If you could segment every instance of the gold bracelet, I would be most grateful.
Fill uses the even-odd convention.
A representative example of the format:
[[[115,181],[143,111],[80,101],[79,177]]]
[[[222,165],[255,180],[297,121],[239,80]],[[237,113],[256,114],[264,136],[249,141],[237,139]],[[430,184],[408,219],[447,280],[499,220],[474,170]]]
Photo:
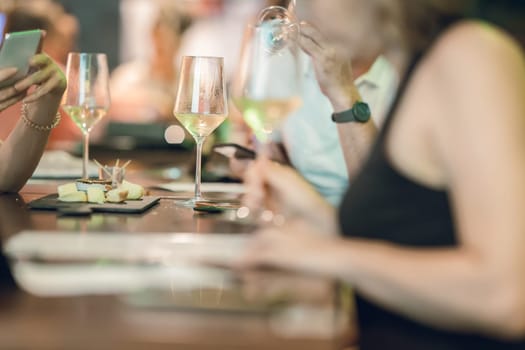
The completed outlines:
[[[21,115],[22,119],[29,127],[39,131],[49,131],[58,126],[59,123],[61,119],[61,115],[59,110],[57,112],[54,119],[52,123],[48,125],[41,125],[37,124],[30,120],[27,115],[28,113],[27,107],[28,109],[27,103],[23,102],[22,104],[22,108]]]

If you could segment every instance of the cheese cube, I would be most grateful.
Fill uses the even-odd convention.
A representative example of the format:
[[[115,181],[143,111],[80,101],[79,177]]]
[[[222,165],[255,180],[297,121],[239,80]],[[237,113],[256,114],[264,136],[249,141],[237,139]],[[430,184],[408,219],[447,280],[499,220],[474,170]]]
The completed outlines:
[[[70,192],[58,197],[58,200],[64,202],[87,202],[87,196],[85,192],[81,191],[76,191],[74,192]]]
[[[128,191],[127,199],[132,200],[136,200],[141,199],[144,195],[145,190],[144,189],[141,185],[135,184],[124,180],[120,188],[121,188]]]
[[[66,183],[68,184],[61,185],[57,187],[59,197],[62,197],[70,193],[73,193],[78,191],[75,183]]]
[[[128,191],[123,189],[115,189],[108,191],[106,194],[106,200],[107,202],[116,203],[124,202],[126,199],[128,195]]]
[[[105,197],[104,192],[101,188],[95,187],[89,187],[87,190],[87,198],[88,202],[93,203],[103,204],[105,200]]]

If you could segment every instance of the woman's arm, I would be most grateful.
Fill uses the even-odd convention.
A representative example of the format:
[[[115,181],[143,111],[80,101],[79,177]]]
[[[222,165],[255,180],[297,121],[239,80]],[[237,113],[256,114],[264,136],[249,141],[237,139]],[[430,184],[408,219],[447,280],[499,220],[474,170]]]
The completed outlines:
[[[355,102],[363,100],[354,82],[354,76],[351,62],[338,56],[335,50],[325,45],[327,41],[315,27],[302,21],[300,43],[301,47],[312,59],[315,69],[318,82],[322,92],[329,100],[332,105],[334,112],[342,112],[352,108]],[[354,122],[338,124],[338,133],[350,181],[358,174],[364,161],[367,157],[371,146],[375,139],[378,130],[371,117],[366,123],[358,123]],[[319,116],[326,118],[327,123],[331,123],[330,116]]]
[[[250,265],[266,264],[333,276],[348,281],[363,295],[390,310],[427,324],[442,328],[489,334],[506,338],[523,337],[525,333],[525,161],[523,156],[525,148],[525,67],[523,56],[515,44],[494,30],[475,24],[464,24],[452,30],[436,46],[424,69],[440,79],[434,98],[446,97],[448,114],[436,121],[433,130],[434,149],[446,176],[446,183],[449,188],[459,244],[458,248],[436,249],[411,249],[390,244],[367,240],[324,240],[308,226],[291,224],[281,230],[274,228],[261,232],[254,244],[257,248],[248,251],[242,264]]]
[[[50,130],[54,123],[61,98],[66,86],[66,80],[63,74],[56,64],[47,56],[42,53],[33,57],[30,64],[36,71],[13,86],[0,90],[0,98],[2,102],[6,102],[5,107],[23,98],[32,86],[36,85],[35,89],[29,92],[23,101],[26,105],[25,118],[21,118],[7,139],[0,147],[0,192],[15,192],[21,189],[33,172],[39,161],[46,145]]]
[[[243,198],[243,204],[250,208],[258,208],[265,207],[288,218],[303,217],[319,231],[327,234],[338,235],[337,210],[328,202],[293,168],[273,162],[264,157],[260,157],[248,167],[244,180],[246,188],[246,193]]]

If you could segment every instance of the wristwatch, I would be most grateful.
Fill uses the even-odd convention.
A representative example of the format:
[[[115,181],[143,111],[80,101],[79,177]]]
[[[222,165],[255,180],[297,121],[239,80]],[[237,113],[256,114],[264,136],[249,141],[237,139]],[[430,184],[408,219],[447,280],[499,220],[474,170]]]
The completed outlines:
[[[370,109],[367,103],[359,101],[356,101],[351,109],[341,112],[332,114],[332,120],[336,123],[356,122],[363,123],[367,122],[370,118],[371,114]]]

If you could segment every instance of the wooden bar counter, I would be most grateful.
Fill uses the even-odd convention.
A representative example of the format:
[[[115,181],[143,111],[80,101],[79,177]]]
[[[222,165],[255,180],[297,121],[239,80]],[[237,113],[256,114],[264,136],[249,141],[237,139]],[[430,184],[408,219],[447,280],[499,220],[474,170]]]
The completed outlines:
[[[293,276],[275,272],[266,272],[261,275],[251,275],[247,283],[243,276],[240,290],[249,293],[269,293],[286,290],[290,297],[288,306],[272,309],[251,311],[219,308],[213,309],[199,306],[198,300],[226,298],[213,291],[203,289],[190,292],[186,297],[194,304],[138,306],[129,300],[130,295],[87,295],[44,297],[34,295],[15,286],[10,288],[7,281],[1,281],[3,287],[0,293],[0,349],[252,349],[339,349],[353,331],[348,328],[348,312],[334,283],[309,277]],[[51,181],[32,181],[17,195],[0,195],[0,236],[4,247],[7,240],[22,231],[74,232],[79,235],[101,232],[138,233],[191,233],[195,235],[230,234],[249,234],[249,229],[226,215],[208,215],[196,214],[190,209],[177,206],[171,199],[162,199],[158,205],[141,214],[125,214],[95,213],[86,217],[58,216],[56,212],[31,210],[27,206],[27,202],[56,191],[57,182]],[[161,191],[151,191],[155,195],[170,195]],[[3,256],[2,262],[4,269],[7,261]]]

